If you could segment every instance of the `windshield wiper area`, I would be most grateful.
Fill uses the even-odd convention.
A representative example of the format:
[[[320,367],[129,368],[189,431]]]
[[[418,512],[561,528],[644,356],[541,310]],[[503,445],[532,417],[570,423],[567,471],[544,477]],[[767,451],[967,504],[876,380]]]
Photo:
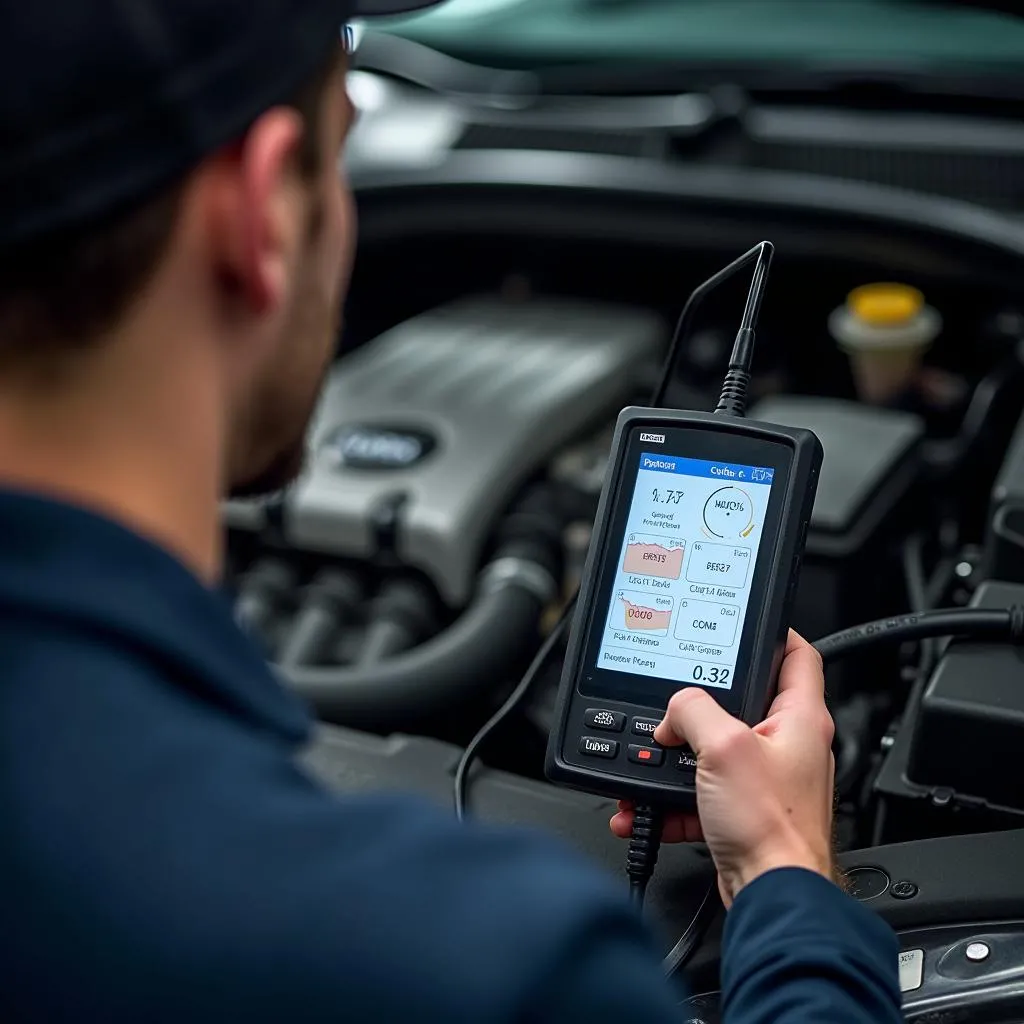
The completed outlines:
[[[464,61],[407,38],[382,32],[371,31],[360,34],[355,63],[356,68],[380,73],[469,105],[494,109],[519,110],[530,106],[540,94],[541,86],[538,77],[530,71],[493,68]]]
[[[357,69],[384,75],[461,104],[473,120],[473,108],[495,123],[512,117],[518,130],[619,132],[628,134],[662,133],[677,137],[698,137],[725,121],[735,119],[746,106],[746,99],[741,90],[722,85],[705,91],[655,92],[651,94],[624,94],[548,89],[543,72],[492,68],[456,58],[406,38],[382,33],[366,33],[359,41],[356,64]],[[589,70],[581,68],[575,72],[589,78]]]

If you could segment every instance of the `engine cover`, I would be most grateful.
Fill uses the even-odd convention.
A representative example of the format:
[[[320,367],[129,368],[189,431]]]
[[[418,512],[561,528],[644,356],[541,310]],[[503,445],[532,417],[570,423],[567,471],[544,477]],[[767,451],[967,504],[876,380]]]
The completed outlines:
[[[406,564],[426,572],[447,602],[458,607],[470,599],[485,544],[499,517],[524,482],[562,448],[632,398],[639,370],[662,350],[665,335],[660,320],[647,312],[560,299],[509,303],[497,298],[473,298],[443,306],[398,326],[339,363],[330,376],[311,433],[311,467],[285,500],[284,525],[288,542],[307,550],[368,559],[389,548]]]

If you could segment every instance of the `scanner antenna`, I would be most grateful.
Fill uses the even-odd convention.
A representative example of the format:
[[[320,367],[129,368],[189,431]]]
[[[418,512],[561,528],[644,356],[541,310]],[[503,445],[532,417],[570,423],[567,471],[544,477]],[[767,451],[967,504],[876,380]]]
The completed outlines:
[[[708,295],[751,263],[755,263],[754,273],[739,330],[737,334],[716,412],[721,415],[744,416],[746,409],[747,388],[750,380],[756,329],[774,251],[773,243],[763,241],[696,288],[687,301],[679,320],[664,365],[662,375],[650,404],[655,408],[662,408],[677,365],[681,348],[689,338],[694,317],[700,304]]]

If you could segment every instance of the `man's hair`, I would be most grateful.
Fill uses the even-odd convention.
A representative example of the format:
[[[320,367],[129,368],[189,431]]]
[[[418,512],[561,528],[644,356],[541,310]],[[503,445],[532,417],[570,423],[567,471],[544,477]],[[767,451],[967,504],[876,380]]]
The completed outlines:
[[[103,334],[114,327],[156,272],[173,235],[187,181],[179,181],[160,194],[89,227],[52,236],[0,253],[0,376],[26,375],[40,384],[60,375],[69,358],[88,351]],[[305,125],[298,161],[300,174],[311,180],[321,171],[323,157],[319,127],[329,81],[338,68],[339,58],[337,54],[285,104],[301,114]]]

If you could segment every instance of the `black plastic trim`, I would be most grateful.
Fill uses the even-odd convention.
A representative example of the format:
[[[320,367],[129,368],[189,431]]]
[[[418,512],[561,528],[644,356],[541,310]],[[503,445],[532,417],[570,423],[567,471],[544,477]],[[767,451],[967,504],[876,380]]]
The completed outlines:
[[[363,165],[352,169],[352,183],[364,199],[384,199],[405,191],[425,189],[462,193],[510,190],[519,194],[547,192],[584,194],[597,191],[604,195],[699,204],[705,210],[726,206],[737,215],[749,212],[847,217],[864,229],[871,227],[897,228],[929,238],[939,237],[1016,260],[1024,259],[1024,221],[962,202],[885,187],[814,176],[758,169],[700,168],[626,157],[537,151],[487,150],[450,153],[441,161],[424,166]],[[420,210],[419,226],[446,230],[448,210],[444,207]],[[386,218],[378,220],[370,207],[363,238],[371,238],[389,226]],[[476,225],[482,231],[511,226],[502,223],[500,204],[494,204],[492,215]],[[401,230],[401,221],[392,229]]]

